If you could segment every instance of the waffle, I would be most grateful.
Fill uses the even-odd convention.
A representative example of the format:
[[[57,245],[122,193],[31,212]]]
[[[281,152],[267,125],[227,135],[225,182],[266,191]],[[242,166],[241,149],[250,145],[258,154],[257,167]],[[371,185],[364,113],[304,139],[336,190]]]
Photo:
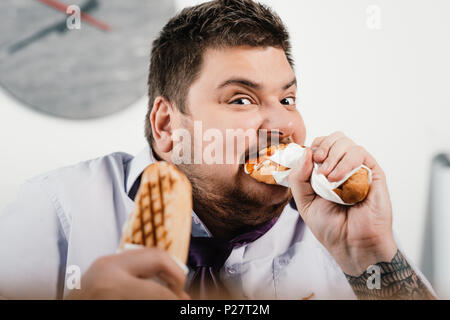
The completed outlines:
[[[144,171],[141,178],[140,186],[135,199],[135,209],[130,215],[123,229],[119,250],[124,248],[126,244],[139,245],[146,247],[156,247],[165,250],[177,258],[181,262],[186,263],[188,254],[191,226],[192,198],[192,188],[190,183],[186,176],[173,165],[166,162],[161,161],[150,165]]]

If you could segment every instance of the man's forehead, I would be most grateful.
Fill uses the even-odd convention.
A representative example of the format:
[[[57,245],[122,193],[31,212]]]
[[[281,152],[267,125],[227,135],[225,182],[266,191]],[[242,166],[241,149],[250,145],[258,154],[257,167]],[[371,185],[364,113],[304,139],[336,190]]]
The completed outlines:
[[[240,84],[257,89],[261,89],[265,86],[270,86],[275,85],[281,88],[291,87],[292,85],[296,85],[295,75],[282,49],[273,47],[258,47],[242,46],[240,47],[214,48],[209,48],[204,52],[203,63],[200,77],[202,77],[217,89],[223,88],[232,84],[238,85]]]

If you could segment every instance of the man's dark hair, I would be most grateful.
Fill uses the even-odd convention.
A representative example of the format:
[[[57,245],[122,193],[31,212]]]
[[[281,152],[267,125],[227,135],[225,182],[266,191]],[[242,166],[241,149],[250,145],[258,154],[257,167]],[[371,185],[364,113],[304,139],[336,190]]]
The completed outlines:
[[[151,55],[148,82],[148,89],[149,103],[145,123],[145,135],[149,144],[152,145],[152,131],[149,118],[156,96],[162,96],[174,104],[183,114],[188,114],[185,101],[190,86],[199,74],[202,63],[202,57],[206,48],[213,48],[243,46],[262,47],[276,47],[284,50],[289,63],[293,68],[293,62],[290,52],[291,48],[287,30],[279,16],[266,6],[250,0],[215,0],[195,6],[185,8],[178,14],[169,20],[160,33],[158,38],[153,41]]]

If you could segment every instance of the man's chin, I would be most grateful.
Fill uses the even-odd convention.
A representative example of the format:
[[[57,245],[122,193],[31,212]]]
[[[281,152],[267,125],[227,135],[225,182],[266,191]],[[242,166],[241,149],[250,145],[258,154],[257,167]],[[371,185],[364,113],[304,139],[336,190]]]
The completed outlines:
[[[257,201],[268,206],[279,204],[286,202],[291,198],[291,193],[289,188],[279,185],[267,184],[253,179],[250,175],[243,173],[241,181],[243,190],[249,197],[254,199],[256,203]]]

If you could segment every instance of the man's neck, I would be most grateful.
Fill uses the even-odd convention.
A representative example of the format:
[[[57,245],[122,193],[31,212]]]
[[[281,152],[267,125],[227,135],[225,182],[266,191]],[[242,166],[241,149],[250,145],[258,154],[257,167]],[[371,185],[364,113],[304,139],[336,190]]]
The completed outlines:
[[[223,240],[228,241],[245,232],[249,231],[249,229],[256,228],[267,223],[276,217],[280,215],[284,208],[283,206],[273,211],[273,208],[255,209],[260,213],[265,211],[267,212],[262,219],[254,223],[249,224],[245,224],[240,221],[238,222],[227,219],[221,217],[228,217],[233,216],[233,213],[225,212],[214,206],[205,206],[198,202],[194,201],[194,210],[196,214],[209,231],[213,237]],[[248,213],[251,217],[251,212]]]
[[[207,213],[197,209],[195,212],[202,222],[206,227],[213,237],[224,240],[229,240],[233,238],[237,235],[237,231],[225,223],[212,217]]]

